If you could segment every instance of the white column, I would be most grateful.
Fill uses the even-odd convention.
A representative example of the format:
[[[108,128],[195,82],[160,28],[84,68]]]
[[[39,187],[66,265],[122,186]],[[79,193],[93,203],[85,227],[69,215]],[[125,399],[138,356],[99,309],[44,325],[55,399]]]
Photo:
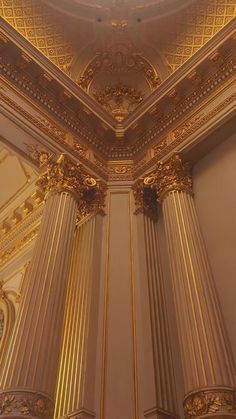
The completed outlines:
[[[77,209],[77,201],[83,202],[83,190],[96,185],[96,181],[85,175],[81,167],[63,155],[55,162],[49,162],[46,172],[41,176],[38,183],[43,187],[48,194],[44,209],[40,231],[38,236],[28,274],[28,285],[19,309],[13,334],[2,370],[1,375],[0,418],[17,418],[24,417],[49,419],[53,414],[55,389],[59,357],[68,269],[76,221]]]
[[[98,293],[100,278],[100,273],[99,268],[100,264],[101,222],[101,216],[97,215],[90,218],[77,228],[73,247],[69,278],[68,289],[66,299],[66,306],[63,339],[56,398],[55,411],[55,418],[64,417],[68,415],[71,418],[90,418],[95,416],[94,409],[94,403],[96,355],[98,311]]]
[[[185,390],[184,407],[186,418],[191,419],[198,417],[223,418],[236,418],[235,391],[233,373],[233,361],[219,304],[214,283],[193,200],[192,183],[189,164],[183,163],[177,154],[164,164],[160,163],[155,172],[143,181],[157,189],[158,197],[162,205],[172,276],[183,370],[185,381]]]

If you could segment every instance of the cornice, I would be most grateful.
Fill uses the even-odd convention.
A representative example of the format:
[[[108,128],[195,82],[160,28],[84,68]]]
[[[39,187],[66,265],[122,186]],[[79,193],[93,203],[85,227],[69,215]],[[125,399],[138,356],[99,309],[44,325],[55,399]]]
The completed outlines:
[[[189,60],[180,68],[166,80],[146,99],[142,102],[132,114],[121,123],[117,124],[115,120],[109,115],[88,95],[80,89],[78,85],[44,56],[4,20],[2,18],[2,26],[1,31],[3,38],[7,39],[15,45],[21,53],[27,54],[29,62],[33,63],[38,67],[37,71],[42,73],[40,77],[45,75],[47,91],[51,80],[59,86],[61,91],[60,96],[60,107],[57,103],[59,98],[55,98],[53,105],[52,102],[52,95],[47,97],[43,88],[38,81],[34,83],[24,74],[26,78],[28,86],[24,86],[24,83],[19,84],[13,75],[13,69],[6,68],[6,73],[10,72],[9,77],[14,84],[18,86],[24,93],[30,96],[42,106],[51,113],[71,130],[78,133],[84,140],[96,148],[108,158],[117,158],[117,154],[122,154],[122,158],[131,158],[136,148],[129,149],[130,137],[137,137],[137,132],[134,128],[135,124],[146,124],[154,110],[160,105],[162,101],[172,97],[173,89],[180,89],[180,97],[187,88],[189,88],[188,83],[191,74],[197,67],[202,66],[205,62],[207,66],[210,64],[210,58],[212,54],[217,48],[221,48],[223,44],[233,36],[235,29],[235,18],[231,21],[204,46]],[[68,104],[71,98],[77,102],[77,124],[72,120],[75,118],[68,114]],[[121,133],[126,136],[121,147],[119,141],[115,140],[115,134]],[[89,129],[92,123],[94,130]],[[183,84],[187,79],[187,83],[183,88]],[[119,153],[115,150],[119,148]],[[144,142],[141,138],[140,142]],[[97,131],[100,131],[99,136]],[[116,144],[114,148],[114,141]]]
[[[1,17],[0,18],[1,28],[0,33],[4,35],[20,49],[26,53],[29,57],[51,76],[54,80],[58,81],[61,86],[66,89],[68,93],[77,98],[79,102],[89,110],[114,131],[117,129],[117,123],[103,108],[97,105],[96,101],[83,91],[67,74],[62,71],[47,58],[42,54],[27,40]],[[218,48],[229,38],[235,33],[235,29],[236,19],[232,19],[229,23],[212,38],[200,49],[181,67],[172,74],[147,98],[125,119],[123,123],[118,124],[125,131],[131,127],[138,120],[151,109],[153,105],[169,92],[186,77],[186,74],[190,73],[213,53],[211,52]]]
[[[123,124],[123,128],[125,131],[132,127],[140,118],[150,111],[154,105],[167,95],[179,84],[198,67],[205,61],[208,59],[212,60],[211,59],[212,52],[218,49],[229,39],[235,36],[236,26],[236,18],[233,19],[201,48],[188,60],[165,80],[163,81],[161,85],[140,104],[125,120]]]
[[[235,57],[228,55],[226,61],[219,59],[219,64],[218,61],[214,72],[203,82],[197,80],[195,89],[188,95],[183,98],[182,101],[175,103],[171,110],[163,115],[156,118],[157,122],[150,130],[146,130],[145,134],[139,138],[133,147],[133,153],[124,146],[111,149],[109,154],[107,149],[104,156],[104,144],[97,142],[96,136],[92,139],[85,135],[83,130],[79,130],[77,122],[72,123],[67,119],[67,129],[74,130],[76,135],[82,136],[85,144],[87,139],[90,144],[92,140],[94,148],[97,146],[99,150],[97,152],[103,156],[107,160],[121,159],[119,160],[129,159],[133,157],[138,153],[157,141],[157,148],[161,136],[165,131],[167,132],[177,127],[176,122],[184,119],[195,110],[204,103],[212,101],[214,96],[218,94],[226,86],[230,83],[230,80],[234,78],[235,70]],[[23,83],[16,70],[10,71],[12,67],[5,64],[5,70],[8,74],[8,82],[12,84],[12,79],[16,79],[15,83]],[[57,128],[57,124],[44,119],[41,125],[51,125],[53,136],[57,135],[59,141],[58,132],[62,131],[61,126]],[[40,105],[44,100],[44,94],[39,94],[37,100]],[[66,115],[65,111],[61,110],[62,119],[61,123],[65,124]],[[45,106],[47,110],[51,100],[45,102]],[[29,91],[30,87],[25,82],[25,90]],[[33,88],[31,88],[31,97],[36,94]],[[39,127],[40,121],[34,121]],[[78,143],[78,148],[82,148],[82,145]],[[55,112],[58,115],[57,109]],[[66,132],[65,127],[63,132]]]
[[[142,136],[137,141],[135,145],[137,153],[143,150],[143,144],[151,146],[153,144],[159,145],[159,140],[157,144],[156,139],[160,140],[160,138],[163,134],[178,129],[178,121],[181,121],[180,127],[183,122],[185,123],[186,117],[191,118],[192,114],[199,114],[199,110],[209,103],[213,103],[215,97],[219,96],[220,93],[231,84],[233,85],[235,81],[236,69],[236,57],[232,57],[228,62],[222,64],[222,66],[204,82],[198,84],[196,89],[193,91],[172,109],[160,118],[156,124]]]
[[[70,93],[79,100],[80,103],[94,113],[100,120],[104,122],[114,130],[116,129],[116,122],[104,109],[99,107],[95,101],[88,95],[65,73],[61,70],[54,64],[35,47],[25,38],[18,32],[4,19],[0,16],[0,23],[1,28],[0,33],[4,35],[21,50],[29,56],[31,60],[38,64],[42,69],[47,71],[47,73]]]
[[[15,35],[8,45],[7,55],[3,54],[4,84],[21,100],[21,104],[7,95],[3,87],[0,93],[3,104],[3,114],[30,134],[35,133],[35,144],[39,143],[55,153],[66,151],[103,179],[110,181],[130,181],[134,180],[175,149],[180,148],[205,136],[212,125],[218,126],[228,111],[232,115],[235,96],[232,92],[236,69],[234,21],[232,21],[200,50],[190,60],[159,86],[152,96],[145,100],[145,114],[140,108],[136,111],[120,125],[118,129],[126,129],[125,138],[114,140],[115,133],[88,108],[76,97],[49,71],[47,64],[69,82],[76,84],[43,56],[12,28],[6,25],[8,32],[3,34],[4,42],[8,42],[9,31]],[[20,150],[24,157],[35,164],[25,147]],[[47,88],[53,79],[58,83],[55,91]],[[76,98],[76,107],[72,109],[68,104]],[[30,57],[29,61],[22,55],[22,51]],[[18,58],[12,61],[11,52]],[[31,47],[35,55],[30,56]]]
[[[15,121],[13,113],[7,112],[4,108],[5,105],[9,106],[15,112],[23,118],[24,124],[24,130],[27,131],[27,124],[31,125],[33,129],[39,130],[49,139],[46,149],[50,154],[55,154],[50,146],[52,141],[61,146],[61,151],[66,151],[73,155],[79,161],[85,165],[85,167],[90,169],[105,180],[107,179],[106,163],[103,159],[98,160],[97,156],[76,139],[72,142],[68,141],[67,136],[67,132],[62,128],[52,121],[42,116],[36,117],[19,105],[2,91],[0,91],[0,99],[4,105],[2,109],[3,114],[12,119],[16,123],[20,123]],[[23,144],[27,147],[19,153],[26,159],[38,167],[38,162],[33,159],[32,155],[29,151],[31,144]],[[39,148],[45,148],[43,144]],[[30,128],[28,133],[31,133]],[[8,142],[6,138],[5,142]],[[3,141],[4,139],[0,137]]]
[[[227,120],[232,118],[235,113],[234,106],[236,99],[236,95],[233,91],[233,81],[228,85],[226,90],[223,89],[219,97],[215,97],[215,100],[204,105],[197,110],[193,110],[192,114],[179,125],[178,125],[170,132],[161,136],[158,143],[149,149],[146,154],[142,155],[135,160],[111,160],[107,162],[99,156],[88,151],[78,145],[78,150],[74,147],[73,143],[66,142],[65,133],[58,129],[58,126],[48,122],[42,121],[38,121],[37,118],[31,118],[31,115],[19,106],[16,111],[33,124],[43,132],[48,135],[48,138],[53,139],[61,145],[61,150],[67,151],[80,162],[84,162],[85,166],[101,176],[104,180],[113,181],[130,181],[134,180],[153,167],[159,160],[164,159],[174,150],[179,150],[189,146],[187,145],[197,143],[206,139],[209,132],[220,127]],[[35,164],[36,163],[30,151],[31,144],[27,145],[23,153],[23,157]],[[7,96],[0,92],[0,98],[13,107],[14,103]],[[43,144],[38,146],[52,153],[52,148],[45,148]],[[27,123],[24,123],[25,128]]]
[[[199,112],[199,115],[195,115],[188,119],[183,124],[172,131],[170,136],[164,136],[158,144],[152,148],[153,156],[148,158],[144,157],[134,163],[133,179],[136,179],[152,169],[161,160],[165,160],[175,151],[180,151],[184,154],[191,144],[192,149],[200,143],[209,138],[209,141],[212,141],[212,137],[210,137],[215,130],[219,130],[226,122],[234,119],[236,115],[235,113],[236,93],[232,92],[229,96],[224,97],[217,105],[213,107],[207,112]]]

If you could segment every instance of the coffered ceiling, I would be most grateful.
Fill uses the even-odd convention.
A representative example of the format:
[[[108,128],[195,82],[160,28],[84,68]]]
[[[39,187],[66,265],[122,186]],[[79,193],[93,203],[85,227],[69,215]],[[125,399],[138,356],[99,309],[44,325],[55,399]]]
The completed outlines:
[[[236,15],[236,6],[233,0],[150,0],[144,2],[140,0],[44,0],[0,0],[0,11],[3,18],[69,77],[90,97],[117,123],[121,123],[139,107],[146,98],[159,89],[162,83],[191,57]]]

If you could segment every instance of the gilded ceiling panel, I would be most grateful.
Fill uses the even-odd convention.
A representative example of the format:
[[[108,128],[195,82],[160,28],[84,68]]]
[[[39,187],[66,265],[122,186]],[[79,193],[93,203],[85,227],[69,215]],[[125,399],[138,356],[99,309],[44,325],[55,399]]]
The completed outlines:
[[[170,68],[173,72],[183,64],[231,20],[236,17],[236,4],[235,0],[197,0],[191,5],[176,16],[169,17],[167,22],[163,22],[163,26],[157,30],[163,33],[155,38],[159,40],[158,46],[165,57]],[[148,26],[149,38],[155,39],[154,23]]]
[[[45,3],[45,1],[58,6],[57,2],[48,0],[0,0],[0,13],[2,17],[41,52],[60,68],[68,74],[79,86],[120,123],[140,105],[168,76],[182,65],[231,20],[236,16],[236,5],[235,0],[194,0],[184,1],[184,8],[158,17],[158,25],[156,14],[153,18],[143,10],[148,9],[151,3],[143,2],[145,6],[140,7],[139,0],[132,1],[139,6],[135,8],[140,12],[137,19],[133,19],[131,3],[127,1],[112,1],[105,9],[107,18],[103,20],[92,13],[90,20],[80,19],[68,15],[64,10],[67,4],[64,0],[59,2],[64,4],[62,13]],[[123,22],[124,13],[126,13],[126,25],[114,25],[112,18],[116,17],[116,22]],[[158,4],[168,4],[161,0]],[[116,7],[110,7],[114,3]]]
[[[65,16],[62,23],[62,16],[54,10],[49,7],[38,0],[0,0],[0,15],[22,35],[28,40],[54,63],[63,70],[67,69],[71,62],[73,57],[73,48],[68,31],[67,29],[65,32]]]

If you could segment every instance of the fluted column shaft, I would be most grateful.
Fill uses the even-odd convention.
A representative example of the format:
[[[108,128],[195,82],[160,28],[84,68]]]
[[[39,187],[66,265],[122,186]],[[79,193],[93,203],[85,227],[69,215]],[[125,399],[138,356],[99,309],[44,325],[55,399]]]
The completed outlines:
[[[162,206],[173,284],[182,362],[185,382],[185,391],[184,408],[186,417],[190,419],[197,417],[236,417],[236,407],[233,369],[233,361],[227,337],[212,275],[194,204],[192,189],[192,182],[190,165],[182,162],[179,156],[175,155],[166,163],[159,163],[155,172],[145,179],[143,183],[157,189],[158,199],[162,202]]]
[[[75,164],[65,155],[61,155],[57,162],[49,161],[46,172],[41,175],[38,183],[48,194],[46,201],[41,224],[28,274],[28,284],[18,314],[13,334],[2,370],[1,377],[0,410],[0,418],[18,418],[27,416],[31,418],[51,418],[53,413],[53,402],[57,375],[66,291],[68,269],[77,214],[77,203],[83,202],[83,190],[96,185],[96,181],[85,175],[80,166]]]
[[[35,403],[44,404],[48,415],[52,413],[53,406],[52,401],[54,394],[62,327],[64,304],[64,299],[67,277],[68,265],[75,225],[77,204],[75,198],[66,192],[61,192],[49,196],[45,206],[40,230],[35,247],[28,274],[28,286],[19,310],[12,338],[1,377],[1,388],[6,389],[8,394],[11,388],[11,396],[17,400],[21,409],[17,409],[15,405],[10,407],[14,411],[27,409],[28,403],[23,400],[28,398]],[[32,397],[25,392],[40,392]],[[24,388],[25,394],[21,393]]]
[[[196,388],[218,385],[234,386],[231,355],[225,331],[208,260],[199,225],[192,196],[185,192],[171,192],[165,198],[162,205],[172,273],[179,328],[179,333],[181,344],[183,365],[185,374],[185,387],[188,392]]]
[[[69,414],[70,418],[92,417],[96,415],[93,413],[94,405],[94,376],[96,360],[96,339],[97,303],[96,298],[97,294],[96,289],[98,282],[97,274],[99,270],[99,263],[96,263],[96,273],[95,271],[94,262],[98,262],[95,254],[97,249],[96,242],[97,229],[99,222],[98,217],[93,216],[78,228],[75,235],[70,270],[68,288],[66,299],[66,307],[61,357],[58,380],[55,410],[55,418],[64,417]]]
[[[167,319],[167,312],[164,292],[163,275],[161,266],[159,242],[156,229],[156,221],[144,215],[143,217],[146,259],[147,265],[148,286],[152,333],[155,372],[157,413],[171,417],[176,416],[176,395],[171,352],[170,341]]]

